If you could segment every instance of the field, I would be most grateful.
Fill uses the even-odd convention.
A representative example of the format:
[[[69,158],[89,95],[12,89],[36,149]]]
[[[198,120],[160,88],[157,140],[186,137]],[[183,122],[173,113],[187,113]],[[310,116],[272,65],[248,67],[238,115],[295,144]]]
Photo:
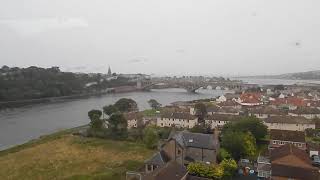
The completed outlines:
[[[11,179],[59,179],[103,179],[110,180],[125,179],[125,172],[128,170],[135,170],[143,165],[144,160],[152,156],[153,151],[147,149],[141,144],[130,142],[108,140],[92,138],[85,138],[77,136],[73,136],[70,131],[64,131],[40,138],[40,139],[0,152],[0,180]]]

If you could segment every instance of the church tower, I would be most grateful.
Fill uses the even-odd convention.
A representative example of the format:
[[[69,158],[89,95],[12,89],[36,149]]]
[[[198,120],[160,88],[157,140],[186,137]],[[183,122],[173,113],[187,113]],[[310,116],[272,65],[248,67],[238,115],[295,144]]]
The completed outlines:
[[[108,76],[111,76],[112,74],[112,72],[110,67],[109,65],[108,72]]]

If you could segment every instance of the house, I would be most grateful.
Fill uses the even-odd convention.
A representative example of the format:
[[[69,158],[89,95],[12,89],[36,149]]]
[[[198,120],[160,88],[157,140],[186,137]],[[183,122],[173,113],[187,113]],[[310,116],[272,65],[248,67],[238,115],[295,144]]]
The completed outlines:
[[[257,166],[258,178],[269,179],[271,176],[271,164],[269,156],[269,154],[267,155],[259,155],[258,159],[257,160],[257,164],[258,164]]]
[[[187,131],[176,132],[171,134],[168,140],[161,146],[161,150],[165,153],[170,160],[173,160],[183,165],[187,165],[191,162],[204,162],[208,164],[216,164],[216,158],[219,146],[218,136],[213,134],[191,133]]]
[[[218,103],[227,101],[227,98],[223,95],[221,96],[215,100],[217,101],[215,102],[219,102]]]
[[[300,131],[304,131],[307,129],[315,129],[315,122],[314,122],[303,117],[284,116],[272,116],[263,120],[265,125],[271,130],[271,129],[282,130]]]
[[[214,105],[207,107],[207,114],[210,115],[216,114],[220,109],[220,107],[215,105]]]
[[[242,108],[241,105],[233,100],[226,100],[228,101],[218,103],[217,106],[220,107],[226,107],[240,109]]]
[[[241,119],[241,116],[231,115],[217,114],[213,114],[215,115],[206,116],[205,119],[205,124],[210,126],[211,128],[212,129],[219,128],[230,122],[237,121]]]
[[[289,111],[289,115],[292,116],[301,116],[307,118],[305,119],[309,119],[320,118],[320,109],[314,108],[305,107],[303,107],[298,108],[294,110]]]
[[[196,116],[189,114],[191,113],[179,112],[176,112],[172,113],[164,113],[159,116],[161,117],[157,117],[157,126],[162,127],[172,127],[172,126],[184,128],[192,128],[196,125],[198,124],[198,119]]]
[[[286,179],[299,180],[319,180],[319,172],[318,168],[313,167],[310,159],[307,153],[304,151],[298,148],[292,144],[287,144],[283,146],[282,146],[271,151],[271,158],[270,156],[271,164],[271,179],[274,180],[282,180]]]
[[[250,116],[254,116],[258,118],[263,119],[273,116],[284,116],[288,114],[284,111],[267,106],[263,107],[255,108],[249,110],[249,114]]]
[[[303,107],[307,106],[307,102],[302,98],[294,97],[289,96],[291,97],[283,98],[276,98],[272,101],[270,101],[270,104],[275,108],[281,108],[290,110],[294,110],[298,108],[299,107]]]
[[[279,130],[270,130],[270,137],[269,148],[272,149],[277,148],[284,145],[289,144],[291,144],[302,150],[307,150],[305,138],[305,133],[301,131],[297,131]]]
[[[162,167],[161,167],[157,169],[151,173],[147,174],[144,176],[142,176],[141,180],[186,180],[186,179],[188,175],[187,169],[182,165],[178,163],[175,161],[170,161]]]
[[[147,173],[147,174],[152,172],[159,168],[160,168],[166,165],[170,160],[163,150],[160,150],[160,151],[154,154],[151,158],[146,161],[145,162],[145,173]]]
[[[221,107],[215,106],[211,106],[207,108],[207,113],[208,115],[219,114],[234,115],[238,115],[240,114],[240,110],[236,108],[232,107]]]
[[[248,107],[255,106],[259,106],[263,104],[262,100],[263,98],[261,94],[259,93],[244,93],[240,95],[240,96],[237,100],[238,103],[243,106],[250,106]]]
[[[128,113],[125,113],[124,116],[127,121],[127,127],[128,129],[135,128],[136,128],[142,125],[143,123],[142,118],[143,120],[143,118],[142,114],[141,114],[137,112],[132,112]]]
[[[226,93],[224,96],[226,97],[227,101],[234,101],[240,97],[240,94],[234,93]]]

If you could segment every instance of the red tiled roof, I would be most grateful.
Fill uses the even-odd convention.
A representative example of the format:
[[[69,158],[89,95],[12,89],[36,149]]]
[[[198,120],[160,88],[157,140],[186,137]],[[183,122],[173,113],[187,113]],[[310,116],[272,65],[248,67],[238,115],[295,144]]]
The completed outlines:
[[[248,103],[252,104],[261,103],[261,101],[262,95],[259,93],[244,93],[242,94],[241,94],[240,98],[243,104],[244,103]]]
[[[304,99],[296,97],[288,97],[286,98],[277,98],[273,101],[271,101],[271,104],[276,105],[292,105],[300,107],[308,105],[307,104],[307,103]]]

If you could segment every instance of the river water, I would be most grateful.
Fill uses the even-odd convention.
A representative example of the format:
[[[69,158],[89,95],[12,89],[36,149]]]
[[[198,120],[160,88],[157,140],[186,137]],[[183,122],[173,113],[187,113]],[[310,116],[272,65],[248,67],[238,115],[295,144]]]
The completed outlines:
[[[4,111],[0,111],[0,150],[8,148],[12,146],[24,143],[28,141],[39,137],[40,136],[52,133],[60,130],[74,127],[87,124],[89,123],[87,112],[92,109],[101,109],[104,105],[108,105],[114,103],[121,98],[132,98],[137,102],[140,110],[143,110],[149,108],[147,101],[150,99],[155,99],[163,105],[168,105],[173,102],[215,97],[223,94],[226,91],[214,90],[199,90],[196,94],[188,93],[182,89],[164,89],[162,90],[153,90],[150,92],[136,92],[116,94],[109,94],[97,97],[93,97],[82,99],[70,100],[66,100],[59,102],[39,104],[25,107],[8,110]]]

